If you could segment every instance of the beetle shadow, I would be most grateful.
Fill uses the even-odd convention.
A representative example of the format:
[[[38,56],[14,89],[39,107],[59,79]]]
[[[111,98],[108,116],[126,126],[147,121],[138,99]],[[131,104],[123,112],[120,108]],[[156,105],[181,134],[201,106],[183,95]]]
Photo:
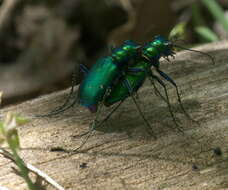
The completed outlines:
[[[137,134],[142,133],[147,136],[148,132],[146,129],[145,123],[144,121],[138,112],[138,110],[132,106],[130,110],[127,108],[128,104],[121,108],[114,114],[100,127],[94,130],[106,133],[121,133],[125,132],[130,138]],[[153,109],[149,108],[149,112],[144,110],[145,112],[145,116],[148,121],[151,125],[152,129],[157,133],[155,135],[161,136],[164,131],[163,129],[167,128],[168,129],[174,131],[175,127],[176,127],[174,123],[166,105],[156,105],[158,106],[153,105]],[[174,114],[178,120],[181,125],[181,120],[185,120],[185,122],[191,122],[184,116],[183,111],[180,107],[179,103],[177,101],[170,106],[172,106],[172,110]],[[182,103],[186,111],[189,112],[191,109],[192,113],[200,108],[200,103],[194,99],[184,100]],[[147,106],[143,104],[144,109],[148,109],[149,104]]]

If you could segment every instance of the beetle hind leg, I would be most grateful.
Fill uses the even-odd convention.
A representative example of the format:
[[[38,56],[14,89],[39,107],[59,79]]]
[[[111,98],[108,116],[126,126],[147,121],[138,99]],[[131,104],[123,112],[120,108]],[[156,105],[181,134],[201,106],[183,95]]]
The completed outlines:
[[[178,130],[179,131],[183,133],[183,131],[180,126],[179,127],[178,121],[173,112],[170,102],[167,89],[165,84],[160,78],[153,74],[151,70],[147,73],[149,74],[149,79],[152,80],[156,80],[163,88],[165,93],[165,97],[161,96],[167,101],[165,101],[167,104],[169,111],[170,114],[175,125]]]
[[[170,78],[167,74],[160,70],[161,69],[156,68],[156,69],[160,76],[161,76],[166,80],[172,84],[175,88],[178,101],[181,109],[186,117],[191,121],[197,124],[198,126],[199,124],[199,123],[191,117],[185,109],[182,102],[180,94],[178,88],[177,84],[173,81],[174,80]]]

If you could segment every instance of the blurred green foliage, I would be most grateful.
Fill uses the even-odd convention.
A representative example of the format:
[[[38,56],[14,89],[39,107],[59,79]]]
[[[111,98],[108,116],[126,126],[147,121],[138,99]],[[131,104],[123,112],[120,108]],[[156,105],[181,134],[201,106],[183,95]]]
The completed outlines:
[[[203,13],[203,7],[201,6],[199,1],[195,1],[192,5],[191,7],[192,13],[192,22],[194,31],[201,42],[211,42],[219,40],[219,35],[208,25],[212,23],[209,23],[208,22],[208,18],[205,17]],[[214,22],[213,23],[216,22],[220,24],[223,28],[223,30],[227,32],[228,30],[228,22],[227,18],[226,18],[223,10],[216,0],[202,0],[202,5],[206,8],[210,15],[214,18]],[[209,16],[207,15],[206,15],[207,17]]]
[[[18,168],[18,173],[25,181],[26,182],[29,189],[30,190],[37,190],[39,189],[32,181],[29,176],[29,171],[25,165],[23,161],[20,157],[18,153],[18,151],[20,147],[20,143],[17,129],[16,127],[22,124],[24,124],[28,122],[28,120],[24,118],[15,116],[12,113],[8,113],[5,118],[4,121],[0,121],[0,146],[6,143],[11,151],[10,156],[14,161],[16,164]]]
[[[186,28],[187,22],[181,22],[177,24],[176,24],[172,30],[170,31],[168,39],[172,41],[174,41],[180,39],[185,39],[186,35]]]

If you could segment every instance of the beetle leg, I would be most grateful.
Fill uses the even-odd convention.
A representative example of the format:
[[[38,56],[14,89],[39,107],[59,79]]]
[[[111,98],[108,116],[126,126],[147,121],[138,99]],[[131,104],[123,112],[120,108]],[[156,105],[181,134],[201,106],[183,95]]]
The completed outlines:
[[[151,70],[148,72],[148,73],[150,77],[151,80],[155,79],[155,81],[156,79],[163,88],[165,92],[166,98],[166,102],[168,106],[169,111],[174,123],[175,123],[176,126],[179,131],[183,133],[183,132],[180,128],[177,122],[177,120],[174,114],[173,113],[170,103],[170,102],[166,86],[165,84],[160,78],[153,74]]]
[[[198,124],[199,126],[199,123],[193,119],[191,117],[187,112],[184,107],[182,103],[182,102],[178,88],[176,84],[173,80],[174,79],[172,79],[165,73],[158,68],[156,68],[156,70],[160,75],[161,76],[166,80],[169,82],[175,87],[177,96],[178,97],[178,101],[181,108],[186,117],[193,122]]]
[[[74,97],[74,99],[72,103],[67,106],[67,104],[71,101],[69,100],[73,97],[74,91],[74,87],[76,83],[75,77],[76,79],[76,72],[75,74],[76,69],[75,69],[72,75],[72,80],[71,89],[69,93],[66,98],[65,102],[60,106],[56,108],[52,111],[47,114],[39,115],[35,115],[35,117],[47,117],[51,116],[56,115],[63,112],[68,109],[74,106],[77,101],[77,97]]]
[[[90,127],[89,131],[86,133],[87,135],[83,140],[81,144],[75,149],[73,151],[75,152],[79,150],[79,149],[83,147],[88,140],[93,134],[94,130],[96,127],[96,123],[98,122],[98,118],[102,109],[103,105],[102,103],[100,106],[98,104],[98,111],[96,112],[96,116],[92,123],[92,125]]]
[[[98,122],[98,118],[100,114],[102,108],[104,104],[103,101],[100,103],[102,105],[98,106],[98,110],[96,114],[96,116],[89,130],[89,131],[86,132],[79,136],[82,136],[87,135],[83,141],[80,146],[75,149],[74,150],[74,151],[78,151],[79,149],[83,147],[90,137],[91,137],[94,130],[101,127],[111,116],[120,106],[124,101],[125,100],[121,101],[120,101],[118,105],[104,118],[106,119],[103,119],[99,124]],[[107,96],[108,90],[106,90],[106,92],[104,96],[104,100],[103,98],[104,101],[106,96]]]
[[[127,72],[134,73],[142,72],[146,72],[146,70],[141,68],[129,68],[128,67]]]
[[[85,75],[88,74],[89,70],[84,64],[79,64],[80,71],[82,71]]]
[[[59,111],[65,107],[70,101],[70,100],[72,97],[75,98],[78,98],[75,96],[73,97],[73,93],[74,95],[74,87],[76,84],[76,69],[75,69],[72,75],[71,85],[71,89],[69,94],[68,94],[64,103],[62,103],[64,104],[51,112],[54,112]]]
[[[138,110],[141,117],[143,118],[144,122],[145,123],[147,128],[151,130],[148,131],[148,133],[154,137],[155,139],[157,138],[154,132],[153,131],[152,127],[151,126],[145,117],[136,99],[135,98],[133,93],[134,93],[132,88],[128,80],[126,78],[123,82],[123,83],[128,90],[130,95],[136,106],[137,110]]]
[[[150,77],[151,76],[150,78],[149,76],[149,79],[154,88],[155,92],[156,95],[160,96],[163,100],[164,101],[167,103],[167,99],[165,99],[163,95],[161,93],[157,88],[155,84],[154,79],[158,81],[160,84],[160,79],[156,76],[151,73],[152,74],[148,73]]]
[[[51,112],[47,114],[41,115],[35,115],[35,117],[47,117],[51,116],[56,115],[65,111],[72,107],[77,103],[78,99],[79,98],[76,98],[72,101],[74,102],[72,102],[67,106],[63,107],[62,109]]]

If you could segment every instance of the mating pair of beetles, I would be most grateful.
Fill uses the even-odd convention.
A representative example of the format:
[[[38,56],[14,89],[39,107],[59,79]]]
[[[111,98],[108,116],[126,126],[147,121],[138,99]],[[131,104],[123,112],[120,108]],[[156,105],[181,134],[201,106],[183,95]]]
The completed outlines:
[[[81,84],[80,83],[78,94],[70,104],[67,100],[64,105],[49,114],[50,115],[56,114],[62,112],[71,107],[77,102],[81,105],[86,107],[93,113],[97,113],[96,117],[90,130],[92,130],[100,126],[115,112],[128,96],[132,98],[140,114],[144,120],[147,127],[149,127],[152,135],[155,136],[149,123],[145,118],[135,97],[135,95],[144,82],[147,77],[149,78],[156,91],[167,104],[171,115],[175,124],[178,125],[171,109],[165,83],[157,76],[153,74],[152,67],[154,67],[158,74],[164,79],[169,82],[175,87],[179,103],[185,115],[192,120],[191,118],[185,110],[181,102],[180,95],[176,83],[167,74],[160,70],[159,66],[161,57],[165,58],[169,61],[168,57],[171,56],[174,58],[174,47],[186,49],[175,44],[161,36],[156,36],[152,41],[142,46],[130,40],[125,41],[120,47],[112,49],[111,55],[101,58],[94,64],[89,71],[84,65],[80,65],[80,69],[85,73],[85,77]],[[109,106],[118,102],[118,104],[106,117],[104,120],[97,124],[97,118],[102,105]],[[154,84],[156,80],[164,89],[166,97],[163,97]],[[189,49],[187,50],[198,52],[198,51]],[[211,56],[205,53],[199,52],[211,57]]]

